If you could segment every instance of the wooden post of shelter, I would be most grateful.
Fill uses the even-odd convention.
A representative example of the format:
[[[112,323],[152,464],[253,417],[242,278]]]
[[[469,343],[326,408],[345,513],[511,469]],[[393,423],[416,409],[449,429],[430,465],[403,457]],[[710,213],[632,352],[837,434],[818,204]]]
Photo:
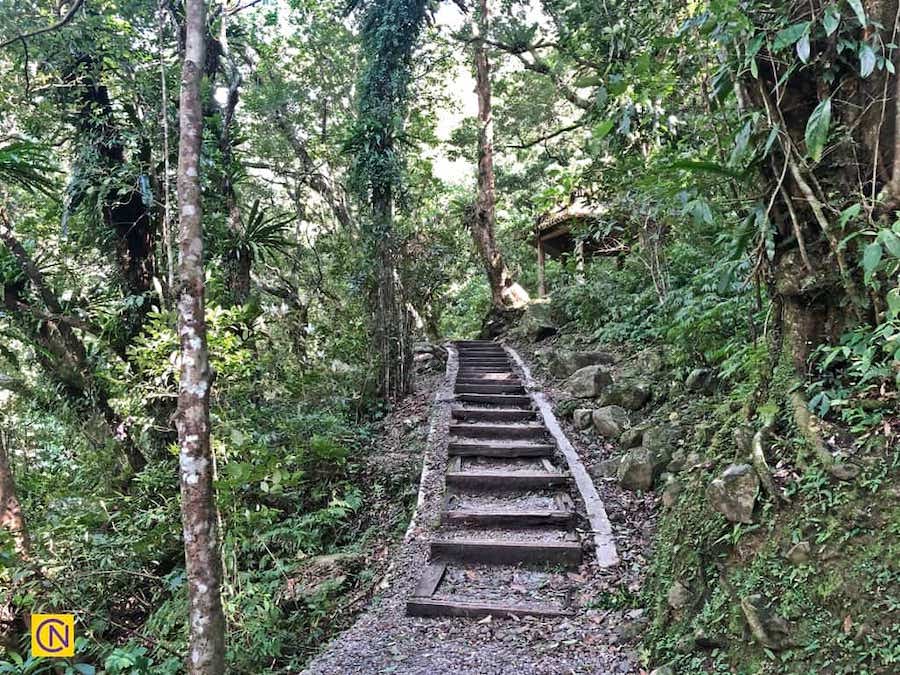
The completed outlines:
[[[545,272],[545,256],[544,243],[541,234],[540,229],[536,229],[536,238],[538,269],[538,297],[546,297]]]

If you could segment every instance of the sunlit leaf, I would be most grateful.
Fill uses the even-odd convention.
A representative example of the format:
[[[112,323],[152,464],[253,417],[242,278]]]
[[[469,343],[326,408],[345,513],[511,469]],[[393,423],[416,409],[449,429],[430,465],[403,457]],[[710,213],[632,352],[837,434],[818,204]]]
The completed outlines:
[[[859,50],[860,70],[860,75],[864,78],[872,73],[876,64],[876,56],[869,44],[863,43]]]
[[[813,111],[807,123],[805,134],[805,140],[808,154],[814,161],[818,161],[821,157],[827,140],[831,116],[831,98],[829,97],[819,103]]]
[[[868,23],[865,11],[862,4],[861,0],[847,0],[848,3],[853,10],[860,24],[865,27]]]
[[[881,260],[883,255],[883,248],[879,242],[872,242],[865,247],[862,264],[865,277],[867,281],[871,279]]]
[[[807,21],[788,26],[777,33],[773,45],[773,51],[780,51],[795,44],[803,37],[808,34],[810,23]]]
[[[822,22],[827,36],[832,35],[838,28],[840,21],[840,12],[836,5],[832,4],[825,8]]]

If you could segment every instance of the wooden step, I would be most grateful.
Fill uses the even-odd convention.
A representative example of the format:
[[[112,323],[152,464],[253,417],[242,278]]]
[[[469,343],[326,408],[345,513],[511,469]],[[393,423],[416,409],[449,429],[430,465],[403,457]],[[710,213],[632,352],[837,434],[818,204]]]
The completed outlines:
[[[573,566],[580,564],[582,556],[581,544],[571,541],[549,540],[545,541],[482,539],[434,539],[430,545],[432,559],[450,560],[464,562],[505,565],[512,565],[526,563],[543,563]]]
[[[450,423],[449,432],[458,436],[473,438],[515,439],[532,438],[541,438],[545,436],[547,431],[543,425],[535,423],[510,423],[475,422],[471,423]]]
[[[501,379],[479,378],[470,376],[462,378],[458,377],[455,383],[457,386],[464,385],[474,385],[478,386],[483,385],[490,385],[509,386],[522,387],[522,383],[517,378],[513,379]]]
[[[563,486],[569,482],[569,475],[565,473],[553,473],[545,471],[451,471],[446,473],[445,479],[447,487],[453,487],[464,490],[490,490],[498,492],[507,491],[532,490]]]
[[[552,457],[555,446],[548,444],[520,442],[510,443],[506,442],[478,441],[476,442],[449,442],[448,447],[448,455],[453,456],[486,457],[503,458]]]
[[[529,510],[496,509],[459,509],[443,511],[440,522],[447,525],[466,525],[487,528],[495,527],[502,528],[522,528],[539,526],[566,527],[571,523],[574,517],[574,512],[567,510],[535,509]]]
[[[487,616],[512,617],[534,616],[539,617],[563,617],[572,616],[574,612],[555,605],[536,603],[509,604],[481,601],[467,601],[436,597],[414,597],[407,600],[406,612],[408,616],[421,617],[438,617],[445,616],[474,618]]]
[[[483,366],[492,367],[501,366],[507,368],[511,368],[511,363],[508,358],[502,357],[482,357],[464,357],[460,358],[459,363],[461,368],[472,366]]]
[[[518,394],[493,394],[457,392],[456,399],[463,402],[504,406],[531,406],[532,402],[530,395]]]
[[[523,394],[525,390],[521,384],[477,384],[463,383],[455,385],[455,393],[484,393],[488,394],[511,393]]]
[[[538,417],[536,411],[517,408],[453,408],[452,413],[453,419],[460,420],[483,421],[495,421],[534,420]]]

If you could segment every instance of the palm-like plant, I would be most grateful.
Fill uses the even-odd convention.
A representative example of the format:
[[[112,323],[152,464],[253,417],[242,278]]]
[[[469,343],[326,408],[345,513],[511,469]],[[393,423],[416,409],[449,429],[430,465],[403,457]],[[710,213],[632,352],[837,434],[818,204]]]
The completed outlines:
[[[52,197],[58,188],[50,176],[59,171],[52,163],[46,146],[23,140],[16,140],[0,146],[0,184],[13,185],[33,193],[39,192]]]
[[[290,214],[271,214],[260,207],[260,200],[256,199],[253,204],[244,225],[239,231],[230,233],[227,249],[229,257],[239,260],[260,261],[277,252],[285,250],[291,246],[291,242],[285,236],[287,226],[294,217]]]

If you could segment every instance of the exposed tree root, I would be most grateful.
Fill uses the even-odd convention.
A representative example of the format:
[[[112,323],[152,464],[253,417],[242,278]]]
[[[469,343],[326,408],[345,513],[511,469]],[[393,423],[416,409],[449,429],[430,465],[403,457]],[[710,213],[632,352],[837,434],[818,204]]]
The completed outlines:
[[[839,462],[827,447],[822,437],[821,430],[821,422],[818,417],[811,413],[808,407],[808,401],[798,386],[790,394],[790,399],[792,404],[794,421],[801,433],[812,449],[817,459],[830,475],[841,480],[847,480],[854,477],[859,471],[855,466]]]
[[[771,431],[771,426],[764,426],[757,431],[752,440],[750,453],[752,465],[756,472],[764,489],[770,496],[774,500],[776,507],[788,500],[774,482],[771,471],[767,463],[765,455],[765,450]]]

